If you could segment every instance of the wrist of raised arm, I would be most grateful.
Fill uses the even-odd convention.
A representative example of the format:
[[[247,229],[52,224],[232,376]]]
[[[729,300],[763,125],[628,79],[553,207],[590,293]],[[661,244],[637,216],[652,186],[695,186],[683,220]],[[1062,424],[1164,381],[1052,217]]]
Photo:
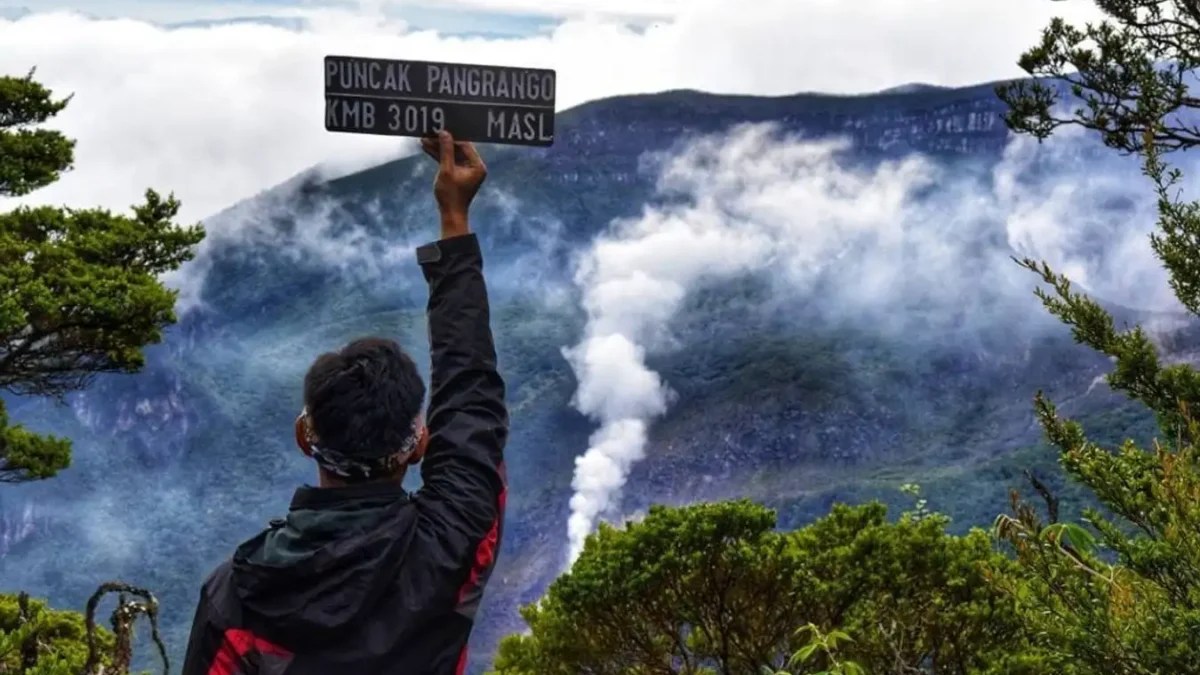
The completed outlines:
[[[443,211],[440,215],[440,226],[441,238],[444,239],[460,236],[470,233],[469,221],[466,213],[452,212]]]

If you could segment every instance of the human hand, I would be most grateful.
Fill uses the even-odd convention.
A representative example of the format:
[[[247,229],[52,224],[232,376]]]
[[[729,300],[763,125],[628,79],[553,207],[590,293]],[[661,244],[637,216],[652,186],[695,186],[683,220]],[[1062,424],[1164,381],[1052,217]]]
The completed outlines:
[[[468,216],[469,205],[487,177],[487,168],[471,142],[455,142],[449,132],[443,130],[434,138],[422,138],[421,143],[423,151],[438,162],[439,166],[434,183],[434,192],[441,217],[442,239],[469,233]]]

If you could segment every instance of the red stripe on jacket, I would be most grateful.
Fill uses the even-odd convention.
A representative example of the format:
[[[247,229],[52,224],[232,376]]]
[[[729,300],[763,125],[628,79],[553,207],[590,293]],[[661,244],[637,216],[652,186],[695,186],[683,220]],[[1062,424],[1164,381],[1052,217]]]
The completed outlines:
[[[239,665],[244,662],[246,656],[252,652],[282,656],[290,656],[291,652],[260,637],[245,629],[227,629],[223,636],[223,644],[217,653],[211,666],[208,671],[208,675],[236,675],[240,670]]]
[[[483,573],[491,566],[495,559],[498,541],[500,521],[505,507],[507,492],[506,488],[500,492],[498,500],[499,510],[486,536],[481,540],[476,549],[475,561],[468,578],[458,592],[458,602],[462,602],[466,594],[479,586],[479,580]]]
[[[500,492],[498,499],[498,512],[486,536],[481,540],[476,549],[475,562],[468,578],[458,592],[458,602],[461,603],[466,594],[479,586],[479,580],[481,576],[492,564],[495,560],[499,534],[500,519],[502,518],[506,503],[507,487]],[[463,645],[456,668],[455,675],[464,675],[468,662],[469,645]],[[504,464],[498,468],[504,480]]]
[[[459,660],[455,671],[455,675],[464,675],[466,670],[468,659],[468,646],[464,645],[463,649],[461,650]]]

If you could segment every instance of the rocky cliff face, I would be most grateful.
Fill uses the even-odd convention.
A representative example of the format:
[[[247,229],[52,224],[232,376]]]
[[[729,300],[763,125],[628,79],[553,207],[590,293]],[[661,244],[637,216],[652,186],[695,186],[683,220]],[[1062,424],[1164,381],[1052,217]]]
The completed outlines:
[[[233,546],[285,510],[291,487],[311,478],[311,468],[291,446],[290,423],[299,407],[302,372],[316,354],[366,332],[396,335],[416,352],[424,348],[423,285],[409,255],[433,221],[427,191],[429,177],[419,160],[410,158],[327,183],[304,180],[212,219],[212,240],[195,267],[205,273],[201,308],[188,312],[163,345],[152,349],[145,374],[103,379],[62,408],[38,401],[10,401],[12,416],[29,427],[75,438],[75,467],[56,480],[0,492],[0,587],[44,594],[60,605],[79,606],[100,580],[123,577],[160,592],[171,645],[180,653],[200,580]],[[778,507],[785,525],[809,520],[837,499],[879,498],[901,505],[900,483],[923,482],[935,507],[951,513],[962,527],[989,522],[1024,465],[1053,471],[1053,458],[1040,451],[1029,403],[1034,389],[1045,388],[1107,436],[1149,433],[1149,419],[1095,383],[1107,366],[1035,312],[1009,332],[985,326],[939,333],[879,332],[871,319],[822,314],[818,296],[779,301],[752,284],[715,289],[680,312],[675,348],[652,356],[652,364],[679,396],[653,430],[648,455],[624,490],[621,517],[654,503],[750,495]],[[868,164],[917,152],[942,162],[995,163],[1007,141],[991,85],[958,90],[924,89],[859,97],[798,96],[766,99],[681,92],[603,100],[561,114],[557,145],[547,150],[497,150],[489,154],[490,190],[478,206],[495,305],[494,321],[513,410],[508,528],[495,581],[481,615],[472,668],[481,669],[499,636],[519,628],[516,606],[534,599],[562,567],[571,473],[595,426],[569,406],[576,382],[560,350],[578,341],[584,318],[570,284],[573,255],[612,220],[638,214],[655,191],[645,157],[697,135],[768,121],[807,137],[848,136],[856,143],[852,161]]]

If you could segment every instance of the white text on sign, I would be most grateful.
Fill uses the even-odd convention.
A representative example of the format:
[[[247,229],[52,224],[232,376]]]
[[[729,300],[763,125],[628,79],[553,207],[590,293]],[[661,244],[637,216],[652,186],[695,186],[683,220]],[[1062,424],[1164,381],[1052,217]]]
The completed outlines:
[[[552,102],[555,95],[555,78],[553,73],[513,69],[491,69],[473,66],[425,64],[424,87],[415,87],[410,76],[412,64],[401,62],[385,62],[330,58],[326,63],[326,89],[353,90],[395,94],[448,96],[458,98],[467,97],[510,100],[516,102]]]
[[[487,135],[490,140],[500,140],[553,141],[553,135],[547,131],[546,115],[554,113],[540,112],[526,112],[511,110],[498,110],[488,109],[487,114]]]
[[[445,128],[445,111],[441,106],[421,104],[386,103],[386,128],[393,132],[404,132],[412,134],[429,134],[438,132]],[[371,100],[326,97],[326,126],[361,131],[372,131],[379,122],[377,116],[383,103]]]
[[[326,103],[325,126],[328,131],[393,136],[428,136],[444,130],[465,141],[545,147],[553,146],[555,140],[556,74],[553,70],[515,67],[412,61],[330,55],[325,57],[323,74]]]

